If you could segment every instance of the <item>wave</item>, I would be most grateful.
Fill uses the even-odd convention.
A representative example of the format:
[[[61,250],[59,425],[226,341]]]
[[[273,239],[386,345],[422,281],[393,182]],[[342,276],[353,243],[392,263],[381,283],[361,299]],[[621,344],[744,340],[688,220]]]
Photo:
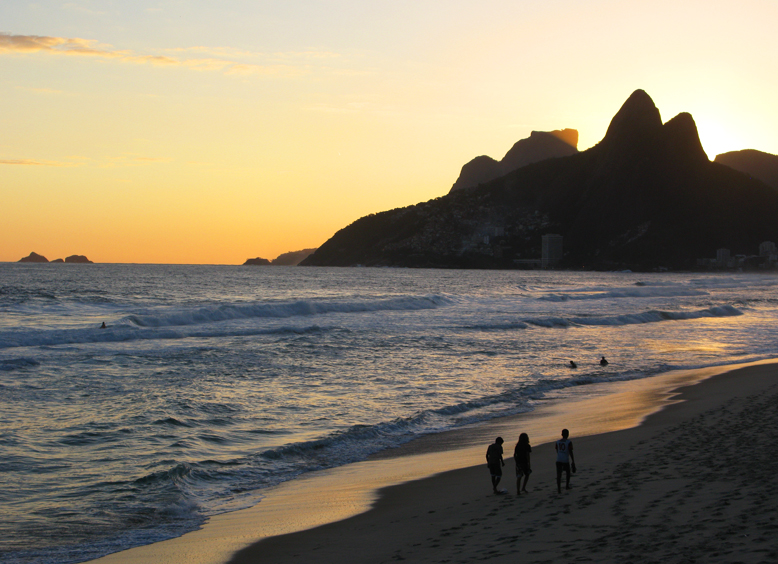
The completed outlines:
[[[302,334],[348,330],[335,326],[322,326],[315,324],[301,327],[289,326],[278,327],[234,326],[218,326],[218,321],[261,319],[273,319],[323,315],[329,313],[358,313],[380,311],[408,311],[432,309],[453,303],[451,299],[441,296],[432,295],[370,300],[336,301],[298,301],[274,304],[223,305],[145,315],[131,315],[104,330],[96,327],[73,329],[20,329],[0,332],[0,349],[20,347],[52,346],[97,343],[114,343],[144,340],[164,340],[190,338],[233,337],[267,335]]]
[[[294,302],[242,304],[223,304],[188,310],[182,310],[146,315],[130,315],[126,320],[139,327],[165,327],[193,325],[239,319],[262,318],[288,318],[302,316],[312,316],[333,313],[358,313],[378,311],[407,311],[432,309],[452,303],[451,299],[438,295],[408,296],[370,300],[337,301],[298,300]]]
[[[0,360],[0,371],[8,371],[37,366],[39,365],[39,362],[34,359],[28,358],[19,358],[15,359],[8,359]]]
[[[703,318],[730,317],[743,315],[743,313],[735,307],[727,305],[728,306],[716,306],[701,310],[693,311],[679,311],[675,312],[661,311],[656,310],[644,312],[637,314],[629,314],[612,317],[578,317],[572,319],[573,323],[580,325],[607,325],[614,326],[671,321],[690,320]]]
[[[647,285],[643,282],[631,287],[607,289],[583,289],[575,292],[555,293],[548,294],[538,297],[539,300],[555,302],[586,300],[616,299],[629,298],[654,298],[706,296],[710,293],[703,289],[685,287],[661,285]]]
[[[31,289],[7,285],[0,286],[0,306],[9,305],[17,305],[26,303],[32,301],[41,300],[49,302],[55,302],[58,298],[51,293],[38,289]]]
[[[39,347],[101,343],[117,343],[137,341],[183,339],[188,338],[243,337],[266,335],[305,334],[342,330],[336,327],[313,326],[297,327],[226,329],[189,328],[189,330],[167,329],[144,329],[121,326],[114,327],[110,330],[88,329],[64,330],[25,330],[6,332],[0,332],[0,349],[22,347]]]
[[[740,316],[744,313],[732,305],[724,305],[693,311],[668,311],[654,310],[632,314],[625,314],[614,316],[580,316],[570,317],[550,316],[527,318],[514,322],[502,323],[487,325],[475,325],[466,327],[466,329],[499,331],[504,330],[526,329],[532,326],[547,328],[567,328],[579,326],[618,326],[673,321],[691,320],[705,318],[712,318]]]

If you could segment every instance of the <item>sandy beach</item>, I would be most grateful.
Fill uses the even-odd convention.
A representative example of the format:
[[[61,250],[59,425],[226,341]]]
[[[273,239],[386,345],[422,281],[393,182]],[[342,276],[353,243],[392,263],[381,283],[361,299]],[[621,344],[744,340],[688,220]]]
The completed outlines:
[[[105,563],[294,563],[465,562],[478,561],[535,563],[565,561],[618,562],[778,562],[778,496],[772,486],[775,438],[778,434],[778,364],[765,364],[684,372],[603,387],[601,396],[550,402],[532,414],[499,420],[487,425],[423,439],[362,463],[310,476],[276,488],[257,507],[215,517],[201,530],[172,540],[111,555],[97,561]],[[570,429],[578,466],[569,491],[556,492],[553,440],[563,426]],[[529,432],[533,447],[529,493],[517,496],[512,451],[519,432]],[[494,496],[483,457],[486,447],[498,433],[505,437],[506,463],[501,487],[509,493]]]

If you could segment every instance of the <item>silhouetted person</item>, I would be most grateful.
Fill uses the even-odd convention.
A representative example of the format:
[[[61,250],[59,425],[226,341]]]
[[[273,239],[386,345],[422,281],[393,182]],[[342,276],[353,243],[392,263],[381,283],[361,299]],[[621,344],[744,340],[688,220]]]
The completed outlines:
[[[107,328],[106,324],[104,323],[106,322],[102,322],[102,324],[100,328],[103,329]]]
[[[504,493],[496,489],[501,479],[502,475],[502,468],[505,464],[503,458],[503,449],[502,445],[504,441],[501,437],[497,437],[494,443],[489,446],[486,453],[487,466],[488,466],[491,476],[493,490],[495,494]]]
[[[530,459],[531,447],[527,433],[521,433],[514,450],[514,459],[516,467],[517,495],[523,491],[528,493],[526,487],[529,476],[532,472],[531,468]],[[524,482],[522,487],[520,483],[523,476]]]
[[[577,364],[573,361],[571,360],[569,363],[569,367],[572,368],[577,368]]]
[[[604,356],[602,358],[601,356],[600,365],[602,366],[606,366],[609,364],[607,360],[606,360]]]
[[[570,489],[570,479],[571,467],[574,474],[576,469],[573,452],[573,443],[568,438],[570,432],[566,429],[562,429],[562,439],[555,442],[555,449],[557,453],[556,469],[558,493],[561,493],[561,481],[562,471],[566,472],[566,489]]]

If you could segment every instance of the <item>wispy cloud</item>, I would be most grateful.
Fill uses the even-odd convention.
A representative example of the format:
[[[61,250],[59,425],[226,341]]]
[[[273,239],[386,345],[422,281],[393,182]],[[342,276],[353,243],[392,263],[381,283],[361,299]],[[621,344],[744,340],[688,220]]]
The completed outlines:
[[[0,159],[0,165],[11,165],[34,166],[57,167],[68,167],[79,166],[78,164],[53,161],[45,161],[26,159]]]
[[[61,90],[54,89],[48,88],[40,88],[30,87],[16,86],[17,89],[36,94],[49,95],[61,95],[66,93]]]
[[[326,61],[330,61],[339,57],[337,53],[310,51],[274,53],[256,53],[230,48],[193,47],[163,50],[155,54],[139,54],[129,50],[121,50],[91,39],[27,35],[15,35],[0,31],[0,56],[7,54],[31,54],[85,56],[107,59],[128,63],[183,67],[200,71],[216,71],[228,75],[297,76],[311,71]]]
[[[163,157],[152,157],[129,153],[114,157],[110,157],[98,165],[104,168],[120,168],[133,167],[161,163],[166,163],[171,161],[171,159]]]
[[[117,57],[122,55],[118,52],[113,52],[98,46],[97,41],[78,38],[67,38],[31,35],[14,35],[7,33],[0,33],[0,52],[13,52],[30,53],[41,52],[66,54],[108,56]]]
[[[171,158],[161,157],[153,157],[134,154],[125,154],[120,156],[95,159],[89,157],[77,156],[66,157],[74,162],[53,161],[32,159],[0,159],[0,165],[38,166],[47,167],[66,167],[97,166],[103,168],[132,167],[161,163],[171,162]]]

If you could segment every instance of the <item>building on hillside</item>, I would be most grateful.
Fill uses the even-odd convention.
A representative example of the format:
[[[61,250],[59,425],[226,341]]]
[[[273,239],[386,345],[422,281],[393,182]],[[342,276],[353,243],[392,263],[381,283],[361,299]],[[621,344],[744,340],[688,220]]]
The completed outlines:
[[[774,254],[778,254],[775,243],[769,241],[765,241],[760,244],[759,249],[759,256],[768,256]]]
[[[760,267],[764,269],[774,269],[778,261],[778,249],[773,241],[764,241],[759,246]]]
[[[563,236],[556,234],[547,234],[542,236],[542,244],[541,267],[544,268],[552,268],[558,265],[561,261],[563,257]]]
[[[716,260],[717,266],[725,268],[730,267],[731,255],[729,248],[721,248],[716,250]]]

